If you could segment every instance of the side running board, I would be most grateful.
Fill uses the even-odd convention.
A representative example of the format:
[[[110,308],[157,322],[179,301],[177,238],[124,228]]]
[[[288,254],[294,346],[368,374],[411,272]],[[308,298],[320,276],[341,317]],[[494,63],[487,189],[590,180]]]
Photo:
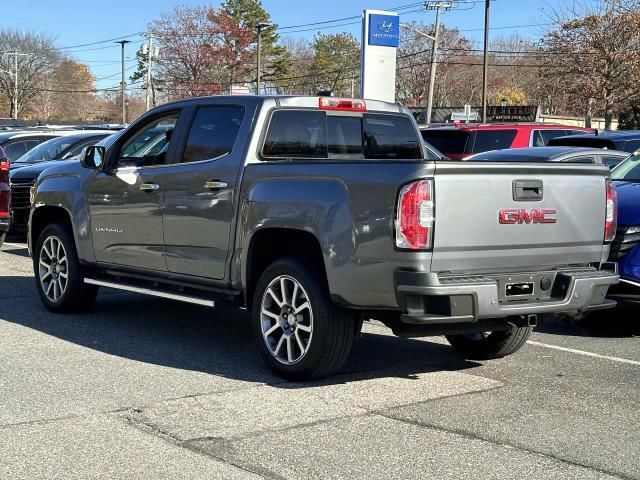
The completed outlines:
[[[211,307],[213,308],[216,304],[213,300],[192,296],[185,295],[164,290],[147,288],[133,285],[129,285],[121,283],[116,283],[100,279],[90,278],[84,278],[84,283],[99,286],[128,291],[136,293],[143,294],[174,300]]]

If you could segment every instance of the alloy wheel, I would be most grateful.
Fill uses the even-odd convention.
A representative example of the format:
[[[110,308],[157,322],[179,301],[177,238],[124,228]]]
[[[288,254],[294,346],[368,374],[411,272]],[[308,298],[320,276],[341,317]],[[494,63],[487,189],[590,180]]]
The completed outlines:
[[[291,365],[300,361],[307,353],[313,333],[313,314],[308,295],[302,285],[293,277],[286,275],[280,275],[270,282],[262,298],[260,318],[261,318],[262,335],[269,351],[278,361],[286,365]]]
[[[39,279],[42,290],[49,301],[54,302],[58,302],[65,292],[68,284],[68,260],[66,251],[62,242],[57,236],[53,235],[45,239],[40,250],[39,257]]]

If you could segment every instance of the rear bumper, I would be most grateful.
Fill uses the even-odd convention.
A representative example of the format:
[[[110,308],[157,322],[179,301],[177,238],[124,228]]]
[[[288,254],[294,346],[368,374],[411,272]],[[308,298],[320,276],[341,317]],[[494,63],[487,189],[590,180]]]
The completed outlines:
[[[614,307],[616,302],[605,298],[609,287],[618,283],[620,277],[615,270],[615,264],[609,264],[613,271],[592,269],[567,270],[543,272],[441,277],[433,273],[398,271],[395,275],[396,292],[402,311],[401,319],[404,323],[423,324],[444,324],[476,322],[482,319],[564,312],[585,312]],[[504,286],[511,281],[521,282],[523,278],[534,284],[534,294],[526,297],[506,297]],[[549,277],[552,285],[544,291],[540,286],[541,278]]]

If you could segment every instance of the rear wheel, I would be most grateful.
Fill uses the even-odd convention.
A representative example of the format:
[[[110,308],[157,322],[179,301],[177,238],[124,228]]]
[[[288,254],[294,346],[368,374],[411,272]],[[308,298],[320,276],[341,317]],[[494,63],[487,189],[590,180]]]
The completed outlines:
[[[507,330],[503,330],[490,332],[480,332],[471,334],[459,335],[449,335],[446,337],[450,344],[465,358],[475,360],[485,360],[499,358],[515,353],[518,350],[525,344],[533,329],[531,326],[523,327],[513,326]]]
[[[79,263],[74,242],[70,234],[62,225],[52,224],[45,228],[38,239],[33,257],[36,287],[43,303],[46,308],[54,312],[66,312],[86,309],[94,304],[98,291],[98,287],[84,284],[84,279],[82,268]]]
[[[256,286],[253,305],[252,318],[254,337],[264,361],[277,375],[290,380],[300,380],[325,377],[338,371],[346,360],[351,350],[356,332],[356,314],[333,305],[319,270],[308,266],[301,258],[286,257],[275,261],[262,274]]]
[[[0,234],[0,247],[2,247],[4,242],[6,238],[6,233],[2,233],[4,234]]]

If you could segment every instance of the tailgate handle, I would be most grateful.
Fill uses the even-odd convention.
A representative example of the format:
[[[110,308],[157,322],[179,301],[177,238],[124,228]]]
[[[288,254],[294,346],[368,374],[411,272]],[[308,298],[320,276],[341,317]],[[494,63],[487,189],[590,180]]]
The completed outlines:
[[[513,199],[516,201],[539,201],[543,199],[543,182],[540,180],[513,180]]]

